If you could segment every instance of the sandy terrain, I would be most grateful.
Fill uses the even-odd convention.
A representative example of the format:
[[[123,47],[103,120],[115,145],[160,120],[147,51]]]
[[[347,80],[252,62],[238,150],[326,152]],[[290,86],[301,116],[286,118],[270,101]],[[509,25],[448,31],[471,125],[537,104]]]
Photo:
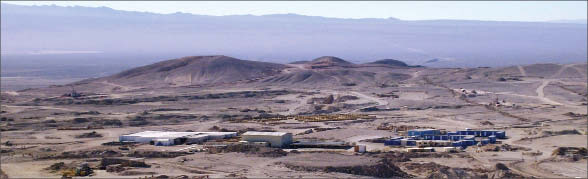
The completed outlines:
[[[367,172],[371,168],[384,167],[386,171],[396,170],[393,166],[398,166],[407,173],[420,177],[428,176],[433,173],[413,166],[428,166],[447,167],[451,170],[467,170],[470,177],[496,172],[496,163],[504,163],[515,175],[533,177],[586,177],[586,155],[574,162],[569,156],[557,156],[552,153],[561,147],[587,147],[587,139],[585,64],[515,66],[502,68],[445,69],[396,67],[369,67],[344,63],[330,57],[317,64],[282,65],[264,64],[255,69],[269,74],[263,75],[242,69],[227,76],[214,76],[214,84],[204,84],[206,74],[186,76],[190,69],[183,66],[168,78],[156,79],[175,84],[141,85],[140,81],[155,77],[140,70],[130,76],[138,81],[122,81],[114,76],[75,86],[84,96],[76,99],[62,95],[71,91],[66,86],[6,92],[2,92],[1,170],[11,177],[60,177],[59,172],[53,173],[44,169],[55,163],[88,162],[95,169],[94,177],[137,177],[165,175],[172,176],[249,177],[375,177],[346,168],[361,167]],[[309,139],[364,144],[371,153],[359,155],[348,149],[298,149],[286,149],[285,155],[266,156],[253,152],[221,152],[217,153],[197,152],[175,157],[146,157],[145,162],[150,168],[131,167],[122,172],[109,172],[97,169],[101,156],[60,158],[56,156],[66,153],[111,151],[115,155],[126,156],[136,151],[173,152],[191,146],[181,145],[168,147],[147,145],[137,145],[124,150],[116,146],[106,146],[102,143],[118,140],[118,136],[145,130],[184,131],[200,131],[223,130],[240,132],[249,130],[280,131],[294,133],[294,140]],[[404,131],[377,129],[384,125],[442,129],[449,131],[467,128],[505,130],[508,138],[500,142],[522,149],[476,152],[476,146],[448,157],[440,152],[415,157],[405,153],[403,148],[393,148],[369,141],[376,138],[402,136]],[[276,115],[306,116],[320,114],[363,114],[374,118],[333,121],[306,122],[297,120],[264,121]],[[77,138],[82,134],[94,131],[102,136],[94,138]],[[480,91],[474,95],[461,94],[459,88]],[[405,162],[400,156],[386,158],[386,154],[408,156]],[[522,153],[538,151],[542,154],[533,156]],[[391,165],[380,165],[384,159],[391,161]],[[575,131],[571,134],[558,134],[560,131]],[[323,66],[336,62],[334,66]],[[332,95],[333,101],[326,99]]]

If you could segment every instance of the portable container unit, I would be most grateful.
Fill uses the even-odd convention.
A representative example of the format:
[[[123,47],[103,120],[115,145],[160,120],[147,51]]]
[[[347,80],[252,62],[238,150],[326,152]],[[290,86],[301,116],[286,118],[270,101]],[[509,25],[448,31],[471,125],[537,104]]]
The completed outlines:
[[[505,131],[485,131],[486,133],[487,134],[483,136],[485,137],[494,136],[498,136],[497,137],[502,139],[506,138]]]
[[[431,139],[429,140],[449,140],[449,136],[447,135],[436,135],[431,137],[433,138]]]
[[[480,134],[476,136],[484,137],[487,137],[491,135],[496,135],[494,134],[498,131],[490,131],[484,130],[479,132],[481,133]]]
[[[478,131],[470,130],[467,130],[463,131],[458,131],[459,135],[468,135],[479,136],[480,132]]]
[[[414,130],[410,130],[407,132],[408,136],[417,136],[434,135],[440,135],[440,130],[434,129],[416,129]]]
[[[384,145],[390,145],[397,146],[401,145],[401,143],[400,139],[391,139],[393,140],[388,140],[384,141]]]
[[[458,142],[453,142],[452,145],[454,147],[459,147],[463,146],[462,143],[463,145],[463,141],[456,141]]]
[[[485,139],[481,141],[481,144],[484,145],[490,144],[490,140],[489,139]]]
[[[500,131],[495,133],[496,138],[501,139],[505,139],[506,138],[506,134],[505,131]]]
[[[492,144],[496,143],[496,136],[489,136],[488,138],[491,144],[492,142]]]
[[[464,146],[471,146],[476,145],[477,142],[474,140],[463,140],[462,142]]]
[[[479,131],[469,130],[471,131],[468,131],[467,130],[466,135],[470,135],[479,136]]]
[[[403,139],[414,140],[419,140],[422,138],[419,136],[410,136]]]
[[[453,141],[459,141],[465,138],[467,136],[463,135],[451,135],[453,136],[449,136],[449,139]]]
[[[477,137],[488,137],[493,135],[500,139],[502,139],[506,138],[506,136],[505,131],[484,130],[483,130],[467,130],[463,131],[456,131],[457,134],[462,135],[473,135]]]

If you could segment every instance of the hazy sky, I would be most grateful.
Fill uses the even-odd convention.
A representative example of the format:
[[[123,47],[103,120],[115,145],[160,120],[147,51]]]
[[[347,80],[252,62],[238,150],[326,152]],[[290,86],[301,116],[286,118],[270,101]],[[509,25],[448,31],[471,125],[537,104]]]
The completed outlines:
[[[446,1],[442,2],[420,1],[415,2],[401,1],[386,1],[358,2],[344,1],[340,2],[334,1],[313,2],[307,1],[277,1],[273,2],[265,1],[250,2],[240,1],[218,1],[214,2],[198,1],[194,2],[186,1],[169,2],[155,1],[140,2],[134,1],[108,1],[104,2],[94,1],[84,1],[80,2],[64,1],[53,2],[49,1],[22,1],[18,2],[8,1],[1,1],[5,3],[27,5],[49,5],[72,6],[77,5],[81,6],[96,7],[104,6],[119,10],[156,12],[154,13],[171,13],[180,12],[205,15],[241,15],[246,14],[259,15],[293,13],[305,15],[344,18],[385,18],[392,17],[407,20],[452,19],[479,20],[518,21],[544,21],[568,19],[587,19],[587,1],[566,1],[562,2],[552,1],[537,1],[533,2],[517,1],[512,2],[504,1],[493,2],[481,1]]]

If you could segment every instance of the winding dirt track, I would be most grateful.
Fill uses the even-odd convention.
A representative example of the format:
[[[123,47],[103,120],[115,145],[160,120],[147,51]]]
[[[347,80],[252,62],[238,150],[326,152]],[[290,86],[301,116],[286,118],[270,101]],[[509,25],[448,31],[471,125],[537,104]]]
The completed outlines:
[[[552,78],[555,78],[561,75],[565,70],[569,68],[573,68],[574,69],[580,73],[581,72],[577,70],[579,69],[575,69],[574,64],[569,64],[565,65],[561,65],[563,66],[554,74],[550,77],[552,79],[542,79],[542,83],[536,90],[537,96],[543,101],[550,104],[555,105],[563,105],[563,104],[550,99],[546,97],[545,98],[544,88],[549,85],[549,83],[553,81],[554,79]]]
[[[536,89],[538,96],[541,100],[547,103],[554,105],[562,105],[562,104],[545,97],[544,90],[544,88],[552,81],[550,80],[543,80],[542,84]]]

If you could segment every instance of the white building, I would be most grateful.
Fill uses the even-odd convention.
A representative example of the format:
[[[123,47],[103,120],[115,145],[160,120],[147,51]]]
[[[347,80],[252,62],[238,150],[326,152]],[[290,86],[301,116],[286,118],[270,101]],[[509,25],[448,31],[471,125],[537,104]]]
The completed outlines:
[[[292,143],[293,139],[292,140],[292,135],[291,133],[281,132],[263,132],[249,131],[244,133],[241,135],[243,141],[254,142],[265,142],[269,143],[271,147],[283,147],[287,145]]]
[[[236,136],[236,132],[179,132],[157,131],[146,131],[142,132],[132,134],[124,135],[119,137],[119,141],[129,141],[143,143],[150,143],[156,145],[164,145],[164,146],[181,144],[186,143],[190,144],[193,143],[200,143],[210,139],[219,139],[228,138]]]
[[[168,139],[154,139],[153,142],[154,142],[153,145],[160,146],[170,146],[175,144],[173,142],[175,141]]]
[[[458,151],[456,147],[443,147],[442,150],[444,152],[457,152]]]

